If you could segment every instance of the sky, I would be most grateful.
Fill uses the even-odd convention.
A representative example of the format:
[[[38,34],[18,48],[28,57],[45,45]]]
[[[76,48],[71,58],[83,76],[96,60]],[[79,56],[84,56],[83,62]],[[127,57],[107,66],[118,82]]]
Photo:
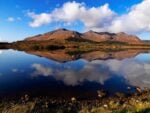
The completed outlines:
[[[70,30],[74,30],[80,32],[85,32],[89,30],[100,32],[112,32],[114,33],[123,32],[136,35],[142,39],[146,40],[150,40],[150,11],[149,13],[150,5],[150,0],[0,0],[0,41],[6,41],[10,42],[24,39],[28,37],[47,32],[60,28],[65,28]]]

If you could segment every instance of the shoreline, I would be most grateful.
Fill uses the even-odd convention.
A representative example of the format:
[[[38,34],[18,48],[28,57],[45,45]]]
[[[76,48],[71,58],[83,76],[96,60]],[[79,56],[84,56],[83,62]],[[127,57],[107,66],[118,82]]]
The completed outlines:
[[[150,49],[150,45],[149,43],[139,44],[131,44],[119,42],[113,41],[96,42],[90,42],[82,41],[84,42],[70,41],[64,41],[60,42],[56,41],[17,41],[19,42],[8,43],[6,42],[2,43],[1,41],[0,45],[0,49],[8,49],[25,50],[51,50],[68,49],[74,49],[82,51],[97,50],[95,49],[100,50],[112,51],[119,50],[136,49]]]
[[[81,100],[83,101],[78,100],[74,97],[70,98],[70,100],[61,100],[51,99],[47,97],[30,98],[27,94],[20,98],[18,101],[14,100],[5,101],[1,101],[0,105],[0,112],[3,113],[7,113],[5,112],[12,113],[35,113],[33,112],[40,113],[65,113],[63,112],[72,113],[149,113],[150,111],[150,90],[146,90],[142,92],[137,92],[132,95],[128,95],[119,94],[119,92],[116,96],[110,97],[104,98],[106,97],[100,97],[99,99],[93,100]]]

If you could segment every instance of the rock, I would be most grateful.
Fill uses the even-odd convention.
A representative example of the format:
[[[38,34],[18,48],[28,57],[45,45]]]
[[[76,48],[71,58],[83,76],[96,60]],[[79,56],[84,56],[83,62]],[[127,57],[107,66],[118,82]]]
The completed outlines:
[[[29,96],[26,94],[24,97],[25,101],[28,101],[29,100]]]
[[[140,87],[136,87],[136,91],[139,93],[142,93],[142,89]]]
[[[45,102],[45,107],[48,108],[48,102]]]
[[[74,98],[73,96],[71,99],[72,102],[75,102],[76,100],[75,96]]]
[[[125,95],[123,93],[117,92],[115,95],[120,98],[123,98]]]
[[[109,106],[106,104],[103,105],[105,109],[106,108]]]
[[[105,96],[106,96],[106,92],[104,91],[99,91],[98,89],[97,93],[99,98],[101,98]]]

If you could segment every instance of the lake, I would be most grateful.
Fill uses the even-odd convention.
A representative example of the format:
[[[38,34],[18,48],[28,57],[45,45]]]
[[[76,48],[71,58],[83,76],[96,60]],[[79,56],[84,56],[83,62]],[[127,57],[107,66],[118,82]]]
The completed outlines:
[[[88,53],[82,53],[73,55],[73,54],[62,51],[29,51],[23,52],[25,51],[19,51],[8,49],[10,50],[0,50],[0,98],[9,98],[20,97],[26,94],[30,95],[32,97],[36,97],[45,96],[50,98],[61,99],[70,99],[72,96],[80,100],[89,99],[94,99],[98,98],[98,91],[103,91],[108,92],[106,96],[110,96],[115,94],[118,92],[128,94],[134,93],[137,87],[138,87],[144,90],[146,88],[150,89],[150,55],[149,51],[143,50],[133,50],[112,52],[96,51],[92,51]]]

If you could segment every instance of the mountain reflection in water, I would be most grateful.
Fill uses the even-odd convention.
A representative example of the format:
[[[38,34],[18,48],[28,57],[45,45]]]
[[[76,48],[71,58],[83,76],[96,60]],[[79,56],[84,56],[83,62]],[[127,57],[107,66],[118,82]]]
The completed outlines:
[[[147,57],[150,56],[149,51],[145,50],[133,50],[112,52],[96,51],[92,51],[92,52],[73,55],[70,55],[63,51],[54,51],[50,52],[46,51],[34,51],[22,52],[11,50],[3,50],[0,55],[0,97],[7,96],[29,94],[33,96],[39,96],[44,95],[53,97],[58,98],[62,97],[63,98],[69,98],[73,96],[80,98],[95,98],[97,95],[97,91],[102,89],[106,91],[111,95],[117,92],[131,93],[135,91],[136,86],[143,88],[150,88],[150,59]],[[130,89],[127,88],[130,87]]]
[[[54,60],[59,62],[63,62],[79,59],[81,58],[89,61],[96,60],[101,59],[99,60],[113,59],[122,60],[128,58],[132,58],[136,56],[141,53],[150,53],[150,50],[132,50],[128,49],[130,50],[118,51],[112,52],[108,51],[110,52],[102,51],[93,51],[84,53],[76,54],[71,54],[71,55],[66,52],[65,50],[49,51],[27,51],[27,53],[32,54],[43,57]]]

